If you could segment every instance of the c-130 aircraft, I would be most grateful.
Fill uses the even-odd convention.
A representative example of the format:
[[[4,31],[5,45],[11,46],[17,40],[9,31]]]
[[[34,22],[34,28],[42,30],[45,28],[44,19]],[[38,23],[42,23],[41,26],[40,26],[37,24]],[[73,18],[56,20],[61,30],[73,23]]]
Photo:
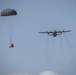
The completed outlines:
[[[56,37],[57,35],[61,35],[63,33],[67,32],[71,32],[73,30],[67,30],[59,31],[53,30],[55,31],[51,31],[39,32],[38,33],[48,34],[50,36]]]

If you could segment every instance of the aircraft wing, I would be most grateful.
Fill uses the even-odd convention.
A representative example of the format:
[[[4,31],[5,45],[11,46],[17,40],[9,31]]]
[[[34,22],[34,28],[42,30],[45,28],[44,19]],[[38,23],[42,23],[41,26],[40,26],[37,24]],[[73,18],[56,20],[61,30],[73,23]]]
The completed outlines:
[[[51,31],[48,31],[50,32],[46,32],[49,33],[55,33]]]
[[[57,33],[62,33],[64,31],[57,31]]]
[[[66,30],[68,31],[62,30],[64,31],[59,31],[56,33],[62,33],[67,32],[71,32],[71,30]]]
[[[44,32],[37,32],[40,33],[47,33],[45,34],[54,33],[50,31],[48,31],[50,32],[46,31]]]
[[[62,32],[71,32],[73,30],[66,30],[68,31],[63,30]]]
[[[40,33],[47,33],[45,32],[37,32]]]

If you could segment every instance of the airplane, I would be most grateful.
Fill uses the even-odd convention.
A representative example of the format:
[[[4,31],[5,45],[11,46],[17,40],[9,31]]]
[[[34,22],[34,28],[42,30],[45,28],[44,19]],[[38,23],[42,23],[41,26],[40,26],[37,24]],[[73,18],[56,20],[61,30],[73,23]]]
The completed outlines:
[[[56,37],[57,35],[61,35],[63,33],[67,32],[71,32],[71,30],[68,30],[64,31],[66,30],[60,31],[53,30],[55,31],[51,31],[47,32],[49,31],[41,32],[37,32],[39,33],[48,34],[50,36]]]

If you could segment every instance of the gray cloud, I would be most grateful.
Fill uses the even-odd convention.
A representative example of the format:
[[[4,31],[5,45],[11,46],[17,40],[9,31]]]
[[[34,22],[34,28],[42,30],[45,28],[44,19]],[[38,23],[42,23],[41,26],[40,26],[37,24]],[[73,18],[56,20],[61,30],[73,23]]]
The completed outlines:
[[[38,75],[60,75],[56,73],[51,71],[45,71],[43,72],[42,72]],[[26,73],[17,72],[8,74],[9,75],[33,75],[28,73]]]
[[[11,73],[8,75],[31,75],[33,74],[24,73],[18,72],[14,72],[16,73]]]

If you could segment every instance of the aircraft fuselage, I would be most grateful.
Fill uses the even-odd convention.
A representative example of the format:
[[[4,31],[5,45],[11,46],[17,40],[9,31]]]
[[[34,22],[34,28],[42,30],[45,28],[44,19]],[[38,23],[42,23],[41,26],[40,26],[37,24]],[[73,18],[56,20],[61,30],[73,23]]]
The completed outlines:
[[[55,31],[53,34],[54,38],[55,37],[57,36],[57,32]]]

